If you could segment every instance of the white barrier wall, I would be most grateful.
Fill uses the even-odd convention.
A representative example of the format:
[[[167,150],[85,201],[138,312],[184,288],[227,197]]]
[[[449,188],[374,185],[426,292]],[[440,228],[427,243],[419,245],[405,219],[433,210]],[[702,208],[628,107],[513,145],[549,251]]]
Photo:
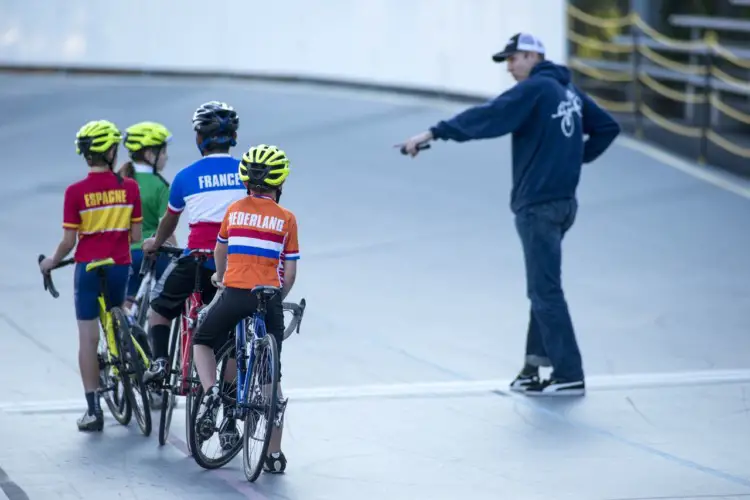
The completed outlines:
[[[120,2],[81,0],[15,0],[0,2],[0,64],[64,65],[124,68],[211,70],[281,75],[300,75],[380,83],[491,96],[513,84],[503,65],[494,64],[490,58],[517,31],[530,31],[544,40],[551,60],[565,62],[566,0],[131,0]]]

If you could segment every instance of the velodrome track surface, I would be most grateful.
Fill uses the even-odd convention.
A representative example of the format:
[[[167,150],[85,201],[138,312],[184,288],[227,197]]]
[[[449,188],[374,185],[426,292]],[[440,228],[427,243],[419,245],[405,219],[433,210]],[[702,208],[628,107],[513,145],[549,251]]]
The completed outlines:
[[[296,87],[115,77],[0,76],[2,179],[0,186],[0,257],[5,275],[0,290],[0,373],[4,389],[0,398],[0,485],[9,498],[312,499],[549,499],[750,498],[750,289],[748,201],[659,163],[652,157],[618,144],[584,172],[579,218],[565,245],[565,284],[589,378],[589,395],[576,401],[531,400],[507,392],[507,383],[520,367],[528,311],[520,248],[508,207],[510,157],[508,139],[461,145],[439,144],[413,161],[399,155],[391,145],[461,108],[444,104]],[[269,141],[285,148],[295,165],[283,201],[299,215],[302,261],[292,300],[305,296],[309,303],[301,335],[291,337],[284,349],[284,383],[290,398],[284,447],[290,463],[287,473],[246,484],[239,459],[220,471],[205,472],[184,454],[182,405],[174,416],[170,445],[159,449],[156,434],[143,438],[134,423],[123,429],[105,412],[106,432],[96,435],[79,434],[74,423],[83,408],[70,270],[54,275],[62,296],[55,301],[42,289],[35,256],[53,251],[60,237],[63,188],[86,173],[72,146],[76,129],[90,118],[109,118],[124,127],[143,118],[163,121],[175,134],[167,177],[197,157],[189,122],[195,106],[212,98],[233,103],[241,115],[240,145]]]

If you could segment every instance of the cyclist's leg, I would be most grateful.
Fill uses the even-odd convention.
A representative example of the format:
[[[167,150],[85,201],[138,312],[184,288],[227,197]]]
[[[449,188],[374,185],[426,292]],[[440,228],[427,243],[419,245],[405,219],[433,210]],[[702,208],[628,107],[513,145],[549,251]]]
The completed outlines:
[[[100,281],[95,272],[85,272],[86,263],[77,263],[74,273],[74,288],[75,306],[79,335],[79,350],[78,357],[81,376],[88,408],[82,417],[77,421],[79,430],[86,431],[102,430],[103,422],[103,415],[100,407],[97,392],[99,385],[99,364],[97,354],[99,339],[99,309],[98,300]]]
[[[210,304],[213,300],[217,292],[217,288],[211,283],[211,278],[215,271],[213,266],[204,264],[201,269],[201,276],[202,298],[203,304],[206,305]],[[220,348],[221,346],[216,347]]]
[[[193,354],[194,360],[202,386],[206,392],[216,385],[216,364],[215,353],[225,344],[236,325],[243,318],[253,313],[254,301],[249,291],[231,288],[225,288],[207,312],[205,317],[196,331],[193,340]]]
[[[220,295],[212,305],[195,333],[193,340],[193,357],[204,392],[204,399],[199,415],[200,419],[206,418],[206,411],[209,411],[208,417],[215,421],[221,399],[216,379],[216,363],[215,354],[227,341],[231,332],[239,321],[253,312],[256,304],[248,290],[225,288]],[[229,427],[225,432],[232,431]]]
[[[154,297],[150,303],[149,318],[149,334],[154,359],[154,363],[144,377],[145,381],[163,378],[166,374],[167,369],[170,331],[171,322],[178,317],[184,305],[185,301],[193,291],[195,280],[195,268],[196,264],[192,257],[184,257],[175,262],[170,264],[154,288]]]
[[[110,307],[121,307],[125,304],[127,290],[129,283],[130,269],[130,265],[115,265],[105,268],[107,284],[107,301]]]
[[[118,306],[123,307],[128,301],[128,292],[133,275],[132,267],[128,265],[115,265],[105,269],[107,276],[107,283],[108,287],[107,296],[108,304],[112,307]],[[148,356],[151,357],[151,351],[146,333],[137,324],[131,324],[132,333],[135,337]]]
[[[266,325],[267,333],[273,335],[277,343],[279,358],[281,356],[284,328],[284,319],[283,304],[280,296],[276,295],[267,305],[266,320]],[[268,471],[273,472],[282,472],[286,465],[286,459],[281,451],[281,441],[283,430],[283,418],[280,427],[273,426],[268,449],[268,457],[264,468]],[[281,406],[280,411],[284,411],[286,402],[284,399],[280,381],[281,377],[281,369],[279,363],[279,374],[278,401]],[[273,461],[278,461],[281,465],[278,467],[273,466]]]

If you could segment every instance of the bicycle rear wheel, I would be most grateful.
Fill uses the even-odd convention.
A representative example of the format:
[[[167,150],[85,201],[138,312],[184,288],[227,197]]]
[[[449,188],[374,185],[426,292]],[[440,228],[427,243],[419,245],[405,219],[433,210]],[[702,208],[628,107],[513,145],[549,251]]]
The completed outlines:
[[[254,342],[254,359],[251,377],[245,400],[248,407],[245,415],[243,445],[243,470],[248,481],[253,482],[257,479],[262,469],[264,461],[267,455],[277,410],[280,369],[279,353],[275,338],[268,334]],[[254,456],[253,451],[259,451],[258,456]],[[261,431],[262,435],[258,436],[256,431]]]
[[[98,357],[100,372],[100,382],[99,395],[103,397],[107,406],[115,420],[122,425],[127,426],[130,422],[132,418],[132,410],[129,398],[127,395],[130,391],[130,379],[122,374],[122,364],[119,359],[112,356],[107,349],[106,344],[102,342],[103,346],[99,347]],[[116,344],[120,345],[119,340]]]
[[[176,404],[175,387],[177,387],[181,379],[181,349],[177,347],[177,341],[180,335],[179,321],[174,321],[170,342],[168,366],[170,370],[168,374],[168,381],[162,388],[163,400],[160,413],[159,432],[159,445],[165,445],[168,439],[173,411]]]
[[[197,464],[206,469],[214,469],[222,467],[235,458],[242,448],[243,441],[235,413],[236,407],[236,393],[237,375],[234,362],[235,343],[233,339],[225,343],[216,355],[217,365],[217,379],[222,399],[221,405],[222,415],[217,418],[212,428],[207,428],[204,422],[198,419],[204,393],[202,386],[198,385],[190,417],[191,433],[193,456]],[[217,457],[211,456],[203,449],[212,442],[215,435],[219,438],[214,442],[223,454]]]
[[[131,335],[131,329],[123,311],[118,307],[113,307],[111,313],[115,327],[119,334],[121,358],[125,365],[124,373],[130,380],[128,395],[136,420],[143,435],[149,436],[152,429],[152,424],[148,390],[143,380],[145,370],[144,363]]]
[[[128,395],[131,390],[130,379],[126,374],[121,347],[120,332],[113,324],[115,345],[118,350],[118,356],[114,356],[109,349],[109,345],[105,339],[106,335],[106,324],[101,324],[104,334],[100,339],[97,356],[100,370],[100,387],[98,392],[104,399],[112,415],[118,423],[125,426],[129,424],[132,418],[132,409]]]

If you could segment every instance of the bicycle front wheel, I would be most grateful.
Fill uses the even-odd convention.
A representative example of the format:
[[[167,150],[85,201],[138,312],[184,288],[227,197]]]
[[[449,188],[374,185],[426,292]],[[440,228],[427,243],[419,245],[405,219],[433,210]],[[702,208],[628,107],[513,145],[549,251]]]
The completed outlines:
[[[121,357],[125,366],[125,373],[130,379],[130,388],[128,395],[134,415],[141,431],[144,436],[149,436],[152,429],[152,422],[148,390],[143,380],[145,368],[141,353],[137,348],[134,339],[131,335],[131,329],[124,313],[118,306],[111,310],[112,317],[119,336]]]
[[[246,389],[245,402],[247,409],[244,422],[243,451],[243,470],[248,481],[253,482],[257,479],[262,469],[268,450],[277,413],[278,389],[280,370],[280,364],[278,347],[275,338],[271,335],[266,335],[261,339],[254,342],[254,361],[251,367],[251,376],[249,385]]]

